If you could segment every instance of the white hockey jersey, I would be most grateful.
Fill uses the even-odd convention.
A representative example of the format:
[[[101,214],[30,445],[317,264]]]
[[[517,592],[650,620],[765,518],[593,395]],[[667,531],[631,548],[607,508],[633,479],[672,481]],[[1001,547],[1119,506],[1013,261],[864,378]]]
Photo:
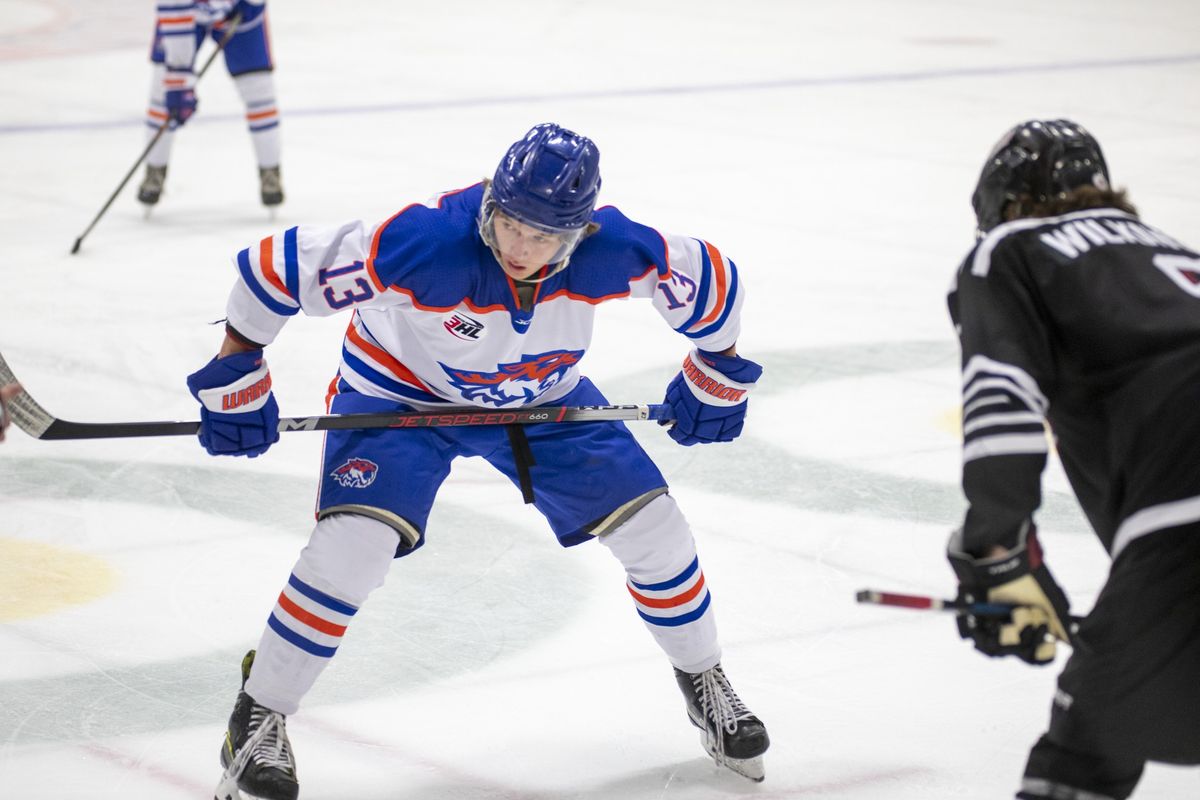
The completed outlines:
[[[227,322],[244,337],[265,345],[274,340],[288,318],[299,311],[322,317],[345,309],[353,314],[344,342],[339,376],[360,393],[401,401],[421,410],[452,404],[502,408],[552,403],[572,390],[580,380],[579,364],[591,342],[596,306],[604,301],[632,297],[648,298],[669,325],[701,349],[719,351],[735,344],[745,290],[735,265],[707,241],[664,234],[630,220],[613,207],[598,208],[593,218],[601,228],[578,246],[566,269],[537,285],[534,302],[523,310],[513,280],[506,275],[476,229],[484,188],[480,184],[440,196],[433,205],[414,204],[374,227],[357,220],[333,229],[294,227],[237,253],[235,260],[240,277],[228,299]]]

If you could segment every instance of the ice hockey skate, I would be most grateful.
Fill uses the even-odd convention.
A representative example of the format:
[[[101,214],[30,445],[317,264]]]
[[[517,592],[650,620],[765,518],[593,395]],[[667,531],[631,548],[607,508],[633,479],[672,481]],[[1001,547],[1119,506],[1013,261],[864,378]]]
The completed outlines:
[[[220,756],[221,763],[225,770],[214,793],[214,800],[295,800],[299,794],[294,759],[286,731],[284,715],[257,704],[245,691],[240,691],[230,718]],[[242,687],[249,676],[255,653],[252,649],[244,658],[242,664]]]
[[[753,781],[761,782],[765,776],[762,755],[769,747],[769,738],[762,722],[751,713],[732,688],[721,667],[719,663],[713,668],[693,675],[675,668],[675,677],[686,699],[688,715],[692,723],[702,731],[701,743],[715,763]]]
[[[259,168],[260,184],[260,194],[263,205],[269,208],[282,204],[284,197],[279,166]]]
[[[147,206],[146,212],[159,202],[163,190],[167,166],[155,166],[147,165],[143,181],[139,187],[137,200]]]

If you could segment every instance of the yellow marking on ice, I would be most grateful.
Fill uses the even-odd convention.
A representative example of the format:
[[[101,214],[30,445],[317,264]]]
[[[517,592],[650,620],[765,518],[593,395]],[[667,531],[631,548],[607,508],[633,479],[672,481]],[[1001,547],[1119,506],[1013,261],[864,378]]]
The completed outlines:
[[[954,407],[939,414],[935,421],[936,427],[961,439],[962,435],[962,430],[961,407]]]
[[[60,547],[24,540],[0,538],[0,622],[8,622],[42,615],[91,601],[112,591],[116,583],[116,573],[108,563],[99,557]]]
[[[962,438],[962,419],[960,407],[954,407],[943,412],[935,418],[935,427],[956,436],[961,442]],[[1056,443],[1048,424],[1044,424],[1044,429],[1050,452],[1056,452]]]

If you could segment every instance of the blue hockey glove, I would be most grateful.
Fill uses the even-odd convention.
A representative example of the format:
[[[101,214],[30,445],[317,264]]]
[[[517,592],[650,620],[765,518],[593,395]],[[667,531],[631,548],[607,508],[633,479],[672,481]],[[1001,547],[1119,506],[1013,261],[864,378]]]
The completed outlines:
[[[278,426],[279,418],[277,403],[271,392],[271,378],[263,356],[263,350],[259,349],[213,359],[201,369],[188,376],[187,383],[190,391],[201,404],[200,442],[211,455],[244,455],[252,458],[262,454],[279,438]]]
[[[670,437],[686,447],[699,443],[729,442],[741,434],[747,407],[746,396],[763,372],[761,365],[739,356],[730,356],[694,349],[684,360],[682,370],[668,385],[664,403],[670,407],[676,420],[669,431]],[[662,420],[661,425],[671,424]]]
[[[178,126],[182,126],[197,109],[197,101],[194,90],[195,76],[190,69],[170,69],[166,71],[163,81],[165,90],[165,99],[164,103],[167,115]]]
[[[1034,524],[1028,521],[1022,526],[1016,547],[1002,555],[986,558],[976,558],[962,551],[962,528],[952,533],[947,550],[947,556],[959,580],[958,600],[970,603],[980,602],[1016,605],[1010,618],[965,614],[957,617],[960,637],[972,639],[977,650],[993,657],[1015,655],[1030,664],[1044,665],[1054,661],[1057,641],[1070,642],[1067,627],[1070,623],[1069,601],[1046,567]]]

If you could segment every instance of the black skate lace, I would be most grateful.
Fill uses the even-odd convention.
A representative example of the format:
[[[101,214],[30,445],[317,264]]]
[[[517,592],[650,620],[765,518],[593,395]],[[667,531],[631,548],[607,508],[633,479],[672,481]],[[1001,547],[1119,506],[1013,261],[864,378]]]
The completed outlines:
[[[724,763],[724,741],[726,734],[731,735],[737,732],[738,722],[753,715],[734,691],[720,667],[715,667],[693,676],[693,684],[699,697],[701,712],[706,719],[715,723],[715,731],[706,727],[708,740],[715,746],[717,764]]]
[[[229,772],[239,778],[251,760],[260,767],[275,768],[289,773],[294,771],[294,765],[287,736],[283,715],[256,704],[251,711],[249,727],[252,732],[235,756]]]

